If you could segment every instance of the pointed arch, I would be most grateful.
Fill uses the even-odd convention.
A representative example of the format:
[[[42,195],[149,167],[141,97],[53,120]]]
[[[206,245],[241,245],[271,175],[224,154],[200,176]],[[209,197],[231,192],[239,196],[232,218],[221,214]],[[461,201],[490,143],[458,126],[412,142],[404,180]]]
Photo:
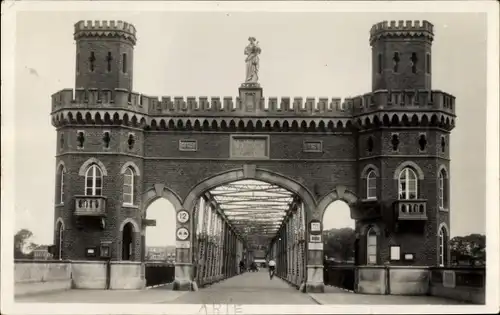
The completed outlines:
[[[57,165],[56,168],[56,170],[59,170],[62,166],[62,170],[65,172],[67,172],[67,169],[65,165],[64,161],[60,160]]]
[[[380,177],[379,169],[374,165],[372,164],[367,164],[363,169],[361,173],[361,178],[367,178],[368,173],[373,170],[374,171],[376,176],[379,177]]]
[[[173,205],[175,210],[177,211],[183,208],[181,199],[178,194],[165,185],[160,183],[159,183],[145,191],[142,195],[142,217],[146,217],[146,211],[149,206],[156,200],[161,198],[165,198],[167,200]]]
[[[424,178],[424,174],[422,170],[415,162],[411,161],[406,161],[401,163],[400,163],[396,169],[393,176],[393,179],[398,180],[401,172],[403,172],[401,171],[407,167],[408,167],[412,168],[417,174],[419,180],[423,180]]]
[[[65,227],[64,221],[62,217],[58,217],[56,221],[55,220],[54,230],[57,231],[59,230],[58,226],[59,226],[60,223],[62,228],[64,231]]]
[[[121,166],[120,174],[124,174],[129,166],[130,167],[134,170],[135,175],[140,176],[140,170],[138,166],[132,161],[126,161],[128,162],[124,163],[122,167]]]
[[[369,230],[371,229],[375,231],[377,235],[378,236],[382,235],[382,232],[380,228],[377,224],[371,223],[363,225],[360,229],[360,235],[365,236],[366,236]]]
[[[107,176],[108,175],[107,170],[103,163],[99,160],[93,157],[91,158],[90,158],[82,164],[79,170],[79,176],[85,176],[85,174],[88,168],[89,167],[93,164],[97,164],[101,170],[103,176]]]
[[[351,209],[351,218],[352,216],[352,208],[358,200],[358,197],[344,186],[339,185],[332,191],[320,199],[318,203],[317,210],[320,216],[320,220],[323,221],[324,214],[328,206],[333,202],[337,200],[341,200],[347,203]]]
[[[139,225],[135,219],[131,218],[126,218],[125,221],[124,219],[120,225],[119,231],[122,232],[123,232],[124,228],[127,223],[131,223],[133,227],[135,233],[140,232],[141,230],[139,226]]]

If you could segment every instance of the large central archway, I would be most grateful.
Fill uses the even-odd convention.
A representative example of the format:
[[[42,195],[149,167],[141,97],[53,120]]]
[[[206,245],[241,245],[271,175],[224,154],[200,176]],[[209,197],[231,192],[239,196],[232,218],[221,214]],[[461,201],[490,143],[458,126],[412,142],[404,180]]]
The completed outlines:
[[[202,264],[200,260],[207,252],[199,252],[204,250],[200,239],[208,236],[213,244],[221,244],[228,230],[235,235],[232,245],[236,252],[231,254],[236,256],[230,264],[238,264],[238,260],[245,260],[246,265],[254,258],[264,259],[271,254],[271,244],[278,233],[287,223],[283,223],[285,218],[289,219],[294,211],[301,209],[303,225],[302,242],[304,242],[307,234],[306,224],[314,216],[313,212],[316,207],[316,202],[313,196],[301,183],[280,174],[251,165],[244,165],[243,167],[215,175],[202,181],[193,187],[183,202],[183,210],[187,211],[192,218],[191,224],[183,225],[178,223],[178,228],[187,228],[190,232],[190,241],[193,246],[190,251],[178,248],[179,256],[178,265],[185,264],[184,271],[175,274],[191,275],[190,280],[199,279],[206,272],[200,270]],[[214,221],[209,224],[217,230],[209,235],[203,234],[201,221],[207,214],[200,214],[200,209],[208,205],[212,205],[224,222],[218,222]],[[304,243],[300,250],[302,251],[300,268],[305,269],[308,256],[307,249]],[[292,257],[297,262],[299,254]],[[189,279],[178,279],[181,283]],[[307,272],[303,273],[304,282]],[[298,277],[292,280],[299,281]]]

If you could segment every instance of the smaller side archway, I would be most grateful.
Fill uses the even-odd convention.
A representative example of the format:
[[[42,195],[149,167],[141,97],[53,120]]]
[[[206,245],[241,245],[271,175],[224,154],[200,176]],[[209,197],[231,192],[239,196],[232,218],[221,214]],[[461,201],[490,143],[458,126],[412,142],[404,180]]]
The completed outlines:
[[[181,200],[177,194],[163,184],[155,184],[152,188],[148,189],[142,196],[143,203],[141,211],[141,220],[155,220],[154,227],[143,223],[141,233],[141,258],[143,261],[148,260],[156,260],[164,258],[171,263],[177,259],[176,240],[176,232],[180,225],[177,221],[176,216],[179,211],[183,209]]]

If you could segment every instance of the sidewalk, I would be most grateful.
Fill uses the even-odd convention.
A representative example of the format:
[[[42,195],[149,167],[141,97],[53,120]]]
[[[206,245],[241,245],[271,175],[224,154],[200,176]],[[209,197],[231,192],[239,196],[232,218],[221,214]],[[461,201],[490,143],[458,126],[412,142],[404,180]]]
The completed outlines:
[[[454,300],[430,296],[410,296],[388,295],[379,295],[357,294],[345,291],[339,288],[329,286],[325,286],[325,293],[310,293],[311,298],[315,300],[318,304],[327,305],[333,304],[380,305],[461,305],[468,304],[463,302]]]
[[[16,297],[14,301],[21,303],[101,303],[124,304],[146,304],[167,303],[178,298],[183,295],[191,292],[184,291],[172,291],[172,284],[165,286],[142,290],[81,290],[75,289],[50,293]]]

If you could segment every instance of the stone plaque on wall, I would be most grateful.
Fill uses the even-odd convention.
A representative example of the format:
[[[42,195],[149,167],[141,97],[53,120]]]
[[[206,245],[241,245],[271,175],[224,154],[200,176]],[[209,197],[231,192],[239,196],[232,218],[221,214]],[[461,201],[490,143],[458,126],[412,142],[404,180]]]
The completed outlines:
[[[230,158],[253,159],[269,159],[269,136],[247,136],[249,135],[242,136],[236,135],[232,135],[230,141]]]
[[[195,140],[179,140],[179,150],[182,151],[197,151],[197,141]]]
[[[322,141],[304,141],[303,146],[303,151],[306,152],[323,152],[322,143]]]

